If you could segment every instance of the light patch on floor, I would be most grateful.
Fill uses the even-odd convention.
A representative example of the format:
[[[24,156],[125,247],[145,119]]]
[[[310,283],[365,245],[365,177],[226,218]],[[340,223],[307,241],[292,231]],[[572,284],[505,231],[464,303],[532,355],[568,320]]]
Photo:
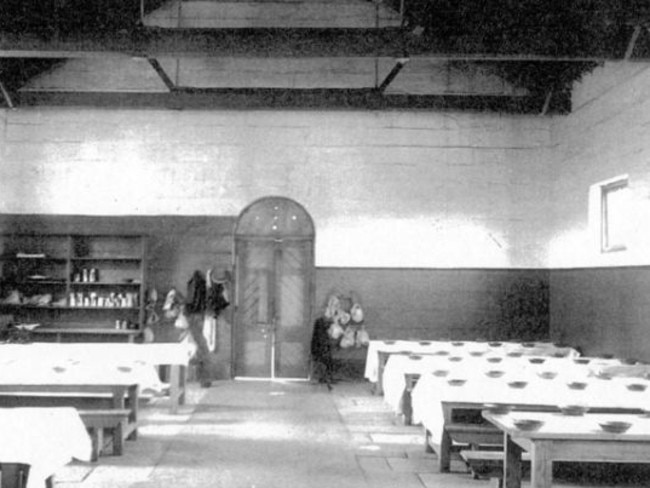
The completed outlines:
[[[422,445],[424,437],[421,433],[415,434],[385,434],[381,433],[375,434],[371,433],[370,436],[372,442],[379,444],[417,444]]]

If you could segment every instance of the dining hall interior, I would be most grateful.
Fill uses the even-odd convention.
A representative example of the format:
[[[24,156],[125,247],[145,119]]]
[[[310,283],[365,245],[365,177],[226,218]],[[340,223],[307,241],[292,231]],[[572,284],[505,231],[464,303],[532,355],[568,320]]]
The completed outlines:
[[[95,2],[3,0],[0,19],[0,481],[1,488],[296,487],[514,488],[647,486],[650,454],[650,139],[650,8],[644,1],[300,0],[105,0]]]

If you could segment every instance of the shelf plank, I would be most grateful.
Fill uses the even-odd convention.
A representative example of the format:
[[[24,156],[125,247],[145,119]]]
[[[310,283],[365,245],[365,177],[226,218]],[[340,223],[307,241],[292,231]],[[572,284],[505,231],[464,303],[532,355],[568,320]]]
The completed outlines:
[[[142,257],[128,256],[115,256],[111,257],[71,257],[71,261],[99,262],[103,261],[107,262],[124,261],[129,261],[138,262],[142,261]]]
[[[79,328],[75,327],[65,328],[57,327],[59,328],[50,327],[45,328],[38,328],[31,332],[33,333],[42,334],[87,334],[110,335],[136,335],[140,333],[140,330],[134,329],[122,329],[100,328]]]

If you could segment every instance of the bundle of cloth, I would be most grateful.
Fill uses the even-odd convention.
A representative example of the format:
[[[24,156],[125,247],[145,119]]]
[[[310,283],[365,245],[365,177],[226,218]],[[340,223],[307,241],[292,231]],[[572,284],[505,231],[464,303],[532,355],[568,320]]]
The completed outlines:
[[[338,341],[338,346],[344,349],[352,347],[363,347],[368,345],[369,341],[369,336],[365,328],[364,313],[360,303],[352,294],[348,296],[333,294],[328,301],[324,316],[331,321],[328,330],[328,334],[333,340]]]

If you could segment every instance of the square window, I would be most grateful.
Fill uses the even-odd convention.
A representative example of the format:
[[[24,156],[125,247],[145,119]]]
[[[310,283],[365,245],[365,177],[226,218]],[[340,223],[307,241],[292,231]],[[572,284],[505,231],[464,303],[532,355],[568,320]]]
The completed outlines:
[[[627,178],[622,178],[600,186],[601,192],[601,213],[600,217],[601,225],[601,252],[611,252],[625,250],[627,241],[628,222],[630,217],[629,202],[629,190]]]

